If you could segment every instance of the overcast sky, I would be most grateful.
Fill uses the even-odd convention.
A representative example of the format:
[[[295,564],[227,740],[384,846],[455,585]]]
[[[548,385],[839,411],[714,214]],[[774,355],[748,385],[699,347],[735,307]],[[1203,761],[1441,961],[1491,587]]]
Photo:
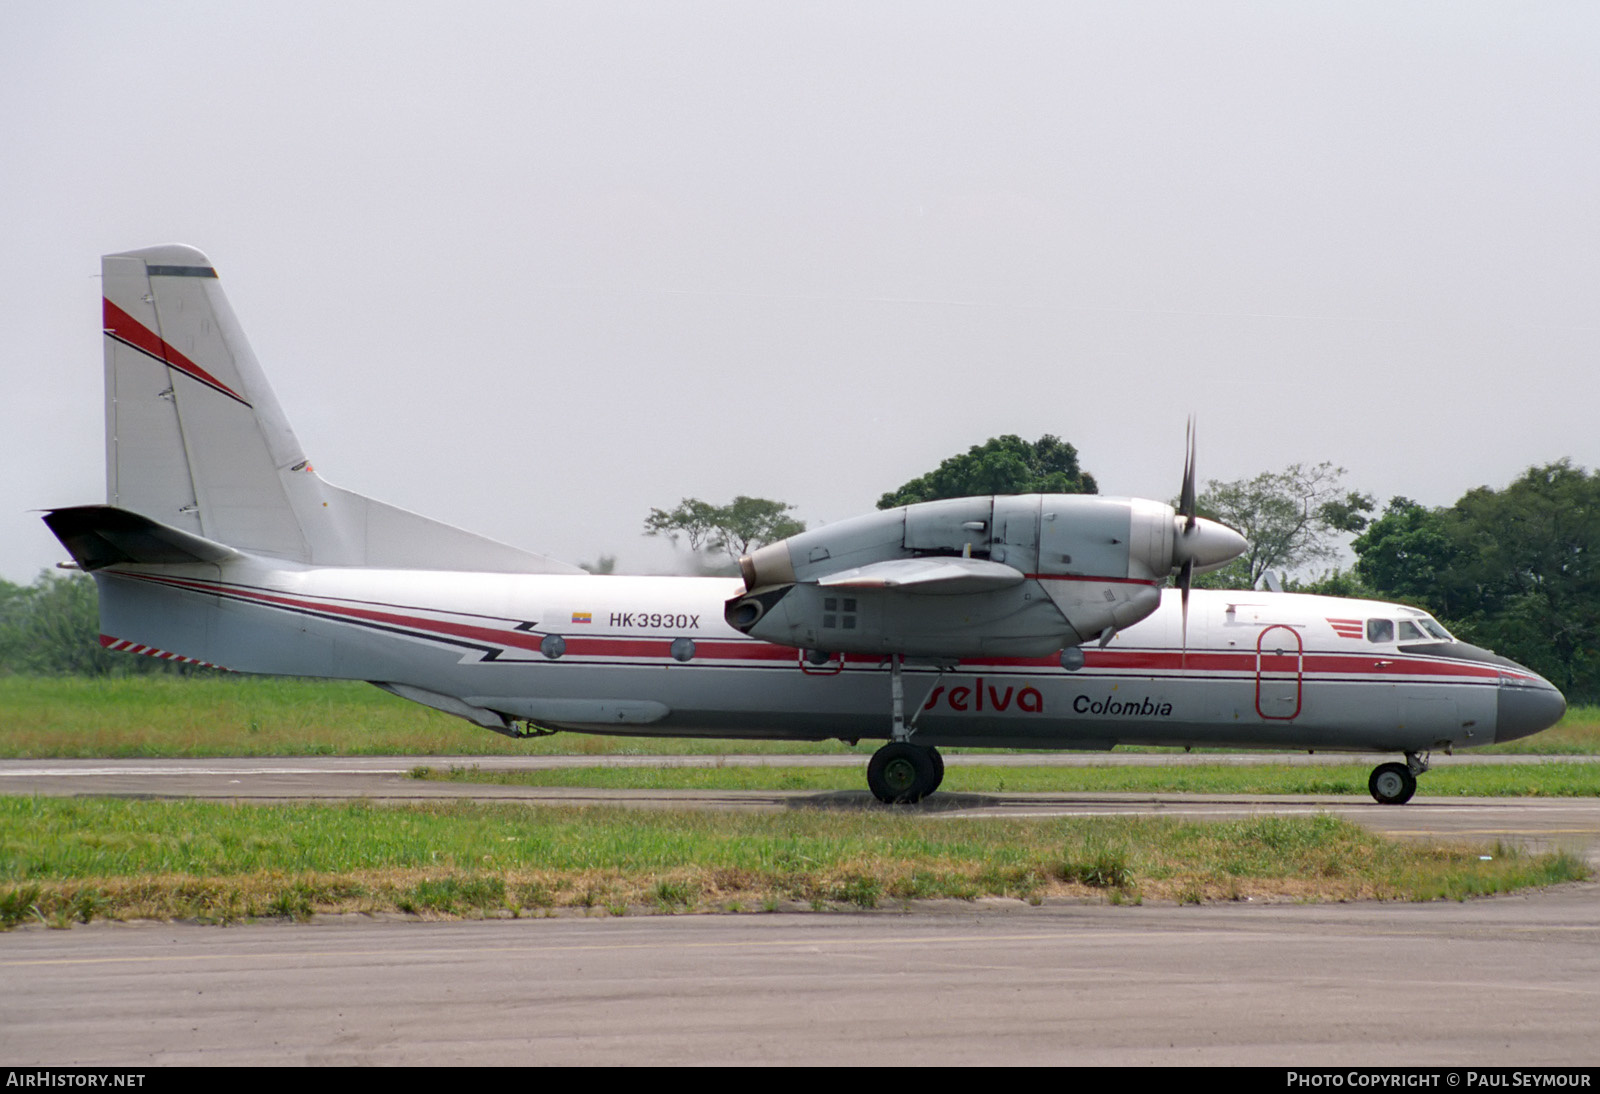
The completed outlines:
[[[668,570],[673,551],[639,533],[650,507],[752,494],[786,499],[811,523],[847,518],[951,454],[1000,433],[1067,438],[1106,493],[1171,498],[1180,484],[1185,416],[1199,415],[1200,478],[1235,479],[1300,461],[1342,464],[1353,488],[1440,505],[1556,458],[1600,465],[1600,139],[1600,5],[1586,2],[934,3],[231,3],[9,3],[0,8],[0,221],[11,258],[0,270],[6,394],[0,426],[0,576],[23,582],[64,555],[32,509],[104,500],[99,255],[174,240],[206,250],[316,469],[335,483],[570,562],[617,554],[625,571]]]

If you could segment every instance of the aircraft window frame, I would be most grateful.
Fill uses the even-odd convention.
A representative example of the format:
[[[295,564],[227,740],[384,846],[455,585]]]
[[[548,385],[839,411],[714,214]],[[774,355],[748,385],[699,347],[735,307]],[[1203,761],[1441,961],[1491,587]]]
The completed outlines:
[[[827,629],[857,629],[857,597],[825,597],[823,603],[822,628]]]
[[[1401,619],[1396,622],[1397,641],[1426,641],[1430,636],[1412,619]],[[1404,633],[1407,627],[1414,633],[1408,635]]]
[[[1372,618],[1367,620],[1366,628],[1367,640],[1374,643],[1387,643],[1395,641],[1395,630],[1393,620],[1384,618]]]
[[[1452,634],[1432,617],[1425,615],[1416,620],[1423,630],[1439,640],[1452,642],[1457,641]]]

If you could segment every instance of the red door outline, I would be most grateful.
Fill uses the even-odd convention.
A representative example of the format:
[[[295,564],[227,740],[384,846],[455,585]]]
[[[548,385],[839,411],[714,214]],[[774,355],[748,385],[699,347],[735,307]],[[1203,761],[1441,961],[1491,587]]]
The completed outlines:
[[[1297,630],[1288,625],[1276,624],[1264,628],[1258,635],[1256,665],[1256,709],[1258,716],[1265,720],[1292,720],[1298,716],[1302,707],[1303,668],[1304,661],[1303,642]],[[1293,658],[1294,707],[1291,714],[1268,714],[1262,707],[1262,684],[1288,684],[1288,670],[1278,663],[1291,655],[1285,652],[1286,643],[1268,650],[1267,637],[1275,631],[1284,631],[1293,637],[1294,647]],[[1275,663],[1269,669],[1264,662],[1270,657]],[[1275,641],[1282,642],[1281,636]]]
[[[818,666],[811,664],[808,659],[806,649],[798,649],[798,664],[802,672],[809,675],[822,675],[826,676],[840,674],[844,666],[845,656],[842,652],[830,654],[829,660]]]

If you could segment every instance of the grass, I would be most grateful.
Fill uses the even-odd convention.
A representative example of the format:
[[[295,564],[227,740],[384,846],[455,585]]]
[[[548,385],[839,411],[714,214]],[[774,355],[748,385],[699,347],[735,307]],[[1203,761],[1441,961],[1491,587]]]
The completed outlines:
[[[1454,899],[1581,879],[1588,871],[1574,855],[1391,841],[1333,817],[1272,817],[1205,823],[1153,818],[984,819],[940,817],[884,811],[760,814],[530,807],[472,803],[385,807],[367,804],[258,806],[197,802],[0,798],[0,926],[37,921],[59,927],[96,918],[185,918],[219,921],[343,912],[404,914],[428,918],[879,907],[916,899],[1110,900],[1114,902],[1245,900]]]
[[[1367,795],[1368,765],[1254,765],[1014,767],[949,765],[941,791],[945,793],[1068,792]],[[487,771],[471,767],[442,769],[419,766],[410,773],[414,778],[502,785],[604,789],[665,789],[823,792],[859,788],[861,777],[850,769],[783,766],[779,760],[771,766],[697,767],[585,767],[530,771]],[[1436,767],[1421,778],[1420,792],[1428,796],[1505,797],[1600,797],[1600,764],[1548,763]]]
[[[853,747],[838,741],[790,742],[611,737],[566,733],[530,740],[513,740],[472,726],[456,718],[399,699],[364,683],[223,674],[188,678],[149,676],[102,679],[0,675],[0,758],[119,758],[294,755],[763,754],[870,754],[879,742],[868,741]],[[1600,754],[1600,706],[1573,707],[1558,726],[1529,738],[1474,751],[1510,754]]]
[[[1530,855],[1513,848],[1397,844],[1327,816],[1197,824],[1154,818],[990,820],[880,810],[759,814],[552,808],[472,803],[379,807],[368,804],[252,806],[215,803],[0,798],[0,928],[35,922],[57,927],[98,919],[179,918],[218,922],[348,912],[436,917],[880,908],[918,899],[1102,900],[1111,902],[1236,900],[1457,899],[1585,878],[1585,865],[1569,854]],[[0,757],[22,758],[316,755],[759,754],[774,756],[773,767],[579,769],[519,773],[504,780],[547,785],[833,790],[858,787],[852,772],[781,766],[788,753],[870,754],[878,742],[756,742],[563,735],[512,741],[358,683],[233,676],[96,680],[0,676]],[[1142,792],[1365,794],[1366,767],[1255,766],[1027,768],[950,766],[944,789],[956,792],[1107,790]],[[1600,795],[1591,764],[1436,768],[1423,782],[1426,794]],[[1552,731],[1489,752],[1600,754],[1600,708],[1576,708]],[[418,762],[416,777],[491,778],[475,772],[442,773]]]
[[[459,719],[398,698],[365,683],[222,674],[184,678],[155,676],[110,678],[0,676],[0,758],[129,758],[298,755],[432,755],[812,753],[849,753],[854,750],[841,742],[775,742],[607,737],[567,733],[521,741],[483,730]]]

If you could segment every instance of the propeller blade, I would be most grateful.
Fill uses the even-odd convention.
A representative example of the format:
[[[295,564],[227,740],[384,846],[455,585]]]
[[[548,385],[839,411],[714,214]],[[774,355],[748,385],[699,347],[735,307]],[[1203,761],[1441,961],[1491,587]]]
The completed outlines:
[[[1181,601],[1181,669],[1186,671],[1187,643],[1187,626],[1190,592],[1194,570],[1194,563],[1191,558],[1181,565],[1178,582]]]
[[[1195,457],[1196,453],[1196,438],[1195,419],[1191,414],[1186,429],[1186,456],[1179,502],[1179,512],[1185,518],[1184,533],[1194,528],[1196,520]]]

